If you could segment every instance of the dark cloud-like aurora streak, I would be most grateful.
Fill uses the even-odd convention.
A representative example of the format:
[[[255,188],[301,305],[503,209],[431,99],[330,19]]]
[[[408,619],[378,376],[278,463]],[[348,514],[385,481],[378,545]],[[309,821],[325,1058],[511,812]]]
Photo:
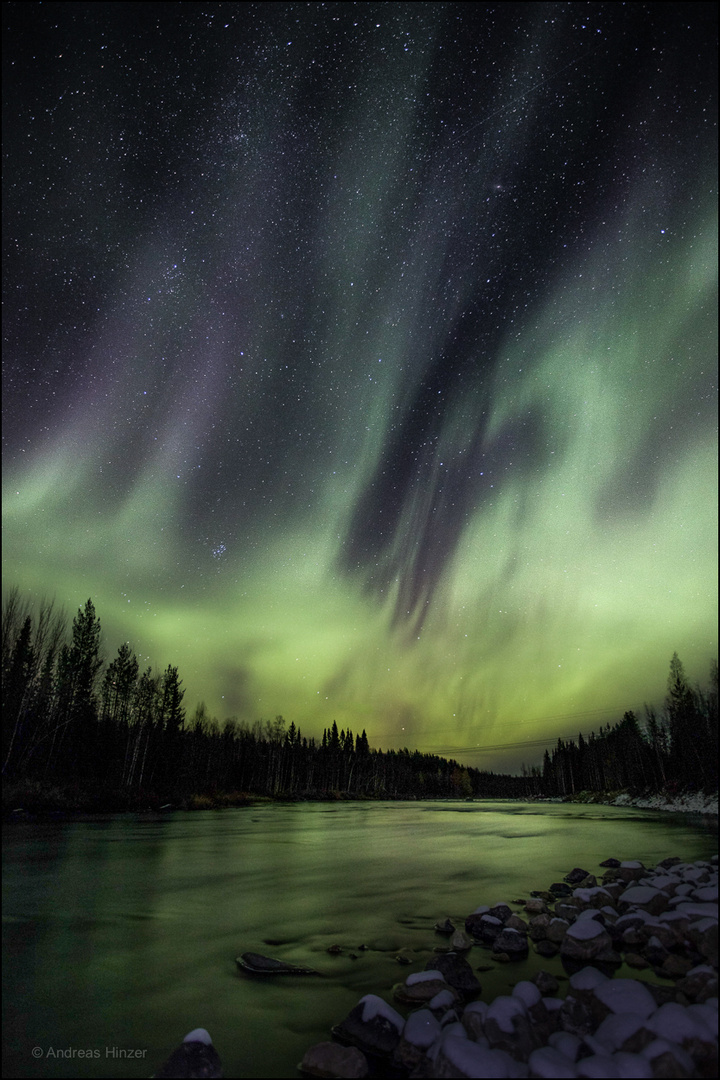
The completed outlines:
[[[599,4],[6,4],[4,582],[75,608],[91,595],[101,616],[109,652],[128,639],[147,663],[179,665],[191,707],[202,697],[214,714],[252,720],[281,713],[312,735],[332,722],[367,732],[375,745],[433,749],[519,744],[512,750],[459,755],[472,764],[501,769],[538,759],[537,741],[593,728],[662,695],[670,655],[677,649],[691,677],[704,680],[716,647],[716,50],[713,5]]]

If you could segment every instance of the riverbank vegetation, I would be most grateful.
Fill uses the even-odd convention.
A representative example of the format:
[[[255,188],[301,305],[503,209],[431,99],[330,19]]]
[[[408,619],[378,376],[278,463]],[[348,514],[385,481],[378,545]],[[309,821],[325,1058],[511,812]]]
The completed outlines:
[[[178,667],[143,671],[129,643],[122,643],[110,663],[103,658],[101,624],[90,599],[71,622],[49,602],[34,613],[14,589],[4,603],[2,621],[2,720],[3,804],[6,809],[110,811],[168,805],[195,808],[241,805],[255,799],[348,798],[354,799],[579,797],[581,793],[717,790],[717,664],[713,666],[708,690],[690,686],[677,653],[671,659],[667,695],[662,709],[647,707],[644,719],[629,710],[617,723],[546,749],[542,766],[523,767],[520,775],[497,774],[416,750],[380,750],[369,746],[366,734],[331,726],[316,740],[282,717],[248,724],[231,717],[221,724],[200,704],[188,718]]]

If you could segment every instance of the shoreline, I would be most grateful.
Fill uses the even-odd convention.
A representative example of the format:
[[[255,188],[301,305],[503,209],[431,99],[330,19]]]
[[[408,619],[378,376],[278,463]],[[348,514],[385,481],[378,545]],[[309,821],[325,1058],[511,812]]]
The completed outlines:
[[[478,802],[522,802],[534,804],[558,804],[603,805],[665,812],[718,816],[718,794],[649,792],[634,794],[628,791],[597,792],[581,791],[572,796],[558,797],[531,796],[519,797],[448,797],[426,798],[386,795],[375,797],[335,792],[311,792],[293,796],[271,796],[242,792],[223,792],[177,796],[163,796],[150,792],[132,797],[125,793],[80,789],[73,785],[64,786],[30,781],[24,783],[4,783],[3,788],[3,817],[4,821],[78,817],[100,814],[165,813],[248,808],[260,805],[317,802],[452,802],[460,805]]]
[[[414,972],[381,995],[369,993],[332,1030],[332,1040],[309,1047],[298,1070],[309,1076],[358,1077],[385,1075],[414,1078],[456,1077],[717,1076],[717,854],[690,864],[672,856],[647,869],[638,861],[604,860],[602,880],[577,867],[546,891],[533,889],[528,898],[482,906],[465,918],[465,928],[435,925],[435,933],[452,934],[448,949],[439,949],[422,972]],[[499,964],[526,957],[530,947],[550,962],[560,960],[567,977],[562,998],[558,980],[547,970],[515,983],[511,992],[483,1002],[475,971],[488,970],[472,953],[479,945]],[[661,979],[614,977],[623,964]],[[391,1002],[413,1010],[402,1016]]]
[[[645,793],[634,795],[628,792],[579,792],[575,796],[550,798],[538,797],[527,801],[545,803],[571,803],[587,805],[593,804],[654,810],[672,813],[696,813],[718,816],[718,793],[708,794],[695,792],[679,793],[670,796],[663,792]]]

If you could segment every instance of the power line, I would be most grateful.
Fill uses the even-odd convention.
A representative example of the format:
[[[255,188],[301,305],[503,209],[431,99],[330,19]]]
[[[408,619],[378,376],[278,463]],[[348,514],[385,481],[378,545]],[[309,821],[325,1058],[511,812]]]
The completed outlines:
[[[556,746],[558,740],[565,742],[577,739],[581,734],[584,740],[588,740],[597,733],[593,731],[574,731],[569,734],[558,734],[544,738],[530,739],[504,743],[460,746],[434,747],[430,749],[424,749],[417,747],[418,752],[446,756],[480,754],[521,749],[533,749],[543,747],[548,748]]]
[[[569,734],[555,734],[549,736],[503,743],[478,745],[435,747],[431,749],[415,748],[421,753],[435,754],[440,756],[471,753],[476,754],[524,748],[546,747],[555,746],[559,738],[564,741],[577,738],[580,733],[586,740],[596,732],[575,730]],[[532,724],[562,720],[568,721],[574,718],[588,721],[593,717],[606,716],[609,722],[613,717],[617,717],[619,712],[633,711],[637,715],[641,707],[637,705],[630,708],[624,705],[570,713],[543,716],[526,721],[519,721],[518,724]],[[440,729],[439,734],[452,730],[450,728]]]

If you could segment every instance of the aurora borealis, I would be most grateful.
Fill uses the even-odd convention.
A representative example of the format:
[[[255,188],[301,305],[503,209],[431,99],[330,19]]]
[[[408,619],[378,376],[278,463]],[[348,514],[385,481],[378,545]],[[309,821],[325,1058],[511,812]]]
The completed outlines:
[[[691,679],[704,681],[717,648],[716,207],[716,37],[714,4],[540,3],[7,4],[4,11],[4,581],[35,597],[54,596],[72,614],[90,595],[101,618],[108,657],[127,639],[146,663],[179,665],[189,711],[202,698],[214,715],[252,721],[281,713],[312,736],[333,722],[367,732],[372,745],[436,751],[486,769],[539,761],[544,741],[588,731],[663,697],[669,659],[677,650]]]

